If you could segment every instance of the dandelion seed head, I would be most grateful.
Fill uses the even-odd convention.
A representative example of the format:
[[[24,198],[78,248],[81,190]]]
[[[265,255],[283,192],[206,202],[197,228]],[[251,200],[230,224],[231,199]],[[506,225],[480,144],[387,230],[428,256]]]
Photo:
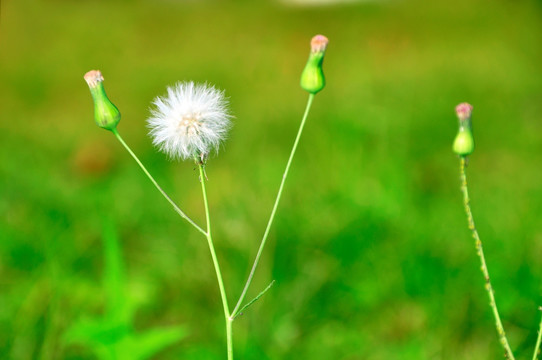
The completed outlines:
[[[228,103],[223,92],[207,84],[195,84],[191,82],[181,82],[167,89],[167,96],[157,97],[153,102],[154,106],[151,110],[151,117],[147,120],[150,130],[150,134],[153,139],[153,144],[173,159],[191,159],[204,156],[214,150],[218,151],[220,144],[225,138],[231,125],[231,116],[228,112]]]

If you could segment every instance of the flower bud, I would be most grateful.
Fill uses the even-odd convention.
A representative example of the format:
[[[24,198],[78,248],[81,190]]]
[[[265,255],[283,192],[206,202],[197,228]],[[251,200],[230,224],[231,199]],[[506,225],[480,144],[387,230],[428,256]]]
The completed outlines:
[[[302,88],[312,94],[315,94],[323,89],[325,85],[325,79],[322,67],[323,60],[328,42],[328,39],[322,35],[315,35],[311,41],[311,51],[306,65],[302,73],[300,84]]]
[[[103,76],[99,70],[91,70],[84,75],[84,78],[88,85],[94,102],[94,108],[95,112],[94,114],[97,125],[105,129],[112,131],[116,129],[121,117],[120,113],[116,106],[108,99],[103,86]]]
[[[467,156],[471,154],[474,150],[474,138],[472,132],[472,128],[471,117],[473,106],[467,103],[460,103],[456,108],[456,113],[459,120],[459,128],[458,133],[455,138],[453,145],[453,151],[460,156]]]

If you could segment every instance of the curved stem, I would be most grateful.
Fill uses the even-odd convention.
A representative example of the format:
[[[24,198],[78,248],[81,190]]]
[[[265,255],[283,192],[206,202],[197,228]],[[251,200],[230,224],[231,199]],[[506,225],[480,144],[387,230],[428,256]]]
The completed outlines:
[[[314,98],[314,94],[310,94],[308,100],[304,114],[291,152],[285,169],[283,174],[282,179],[275,202],[262,239],[256,257],[249,275],[238,301],[231,315],[232,320],[237,314],[245,297],[252,280],[268,237],[281,196],[285,182],[303,130],[312,102]]]
[[[211,254],[216,274],[221,296],[223,307],[226,324],[227,346],[227,350],[228,360],[233,360],[233,350],[232,327],[232,320],[231,322],[228,303],[222,276],[219,264],[214,247],[212,238],[209,209],[205,184],[205,179],[206,179],[203,165],[199,163],[199,171],[206,216],[207,229],[206,236]]]
[[[124,141],[116,129],[111,130],[115,136],[128,152],[134,159],[143,171],[155,186],[164,197],[173,207],[176,212],[183,218],[187,221],[200,232],[205,235],[207,235],[205,231],[186,215],[175,203],[159,185],[156,181],[148,171],[139,159],[131,149]]]
[[[490,278],[483,250],[482,243],[477,232],[470,206],[470,200],[468,192],[466,172],[465,170],[466,164],[466,157],[462,156],[460,158],[460,168],[461,190],[463,194],[464,206],[468,221],[468,225],[474,239],[476,248],[481,264],[481,268],[485,281],[485,288],[489,298],[491,308],[495,319],[496,327],[500,342],[504,349],[508,359],[513,360],[515,359],[509,344],[500,318],[495,300],[494,293],[490,280]]]
[[[540,323],[537,340],[532,360],[537,360],[541,342],[542,338],[542,318]],[[542,310],[542,308],[538,309],[541,310]]]

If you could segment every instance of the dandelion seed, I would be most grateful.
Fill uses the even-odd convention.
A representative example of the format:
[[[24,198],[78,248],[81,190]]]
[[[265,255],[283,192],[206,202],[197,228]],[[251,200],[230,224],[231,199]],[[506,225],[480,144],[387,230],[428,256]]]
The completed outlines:
[[[182,82],[167,88],[167,96],[156,98],[153,102],[155,108],[151,109],[151,117],[147,120],[154,145],[173,159],[193,159],[197,158],[203,161],[210,152],[214,150],[218,151],[219,144],[225,139],[227,132],[231,126],[231,116],[228,112],[228,103],[225,97],[224,92],[206,84],[195,84],[191,82]]]

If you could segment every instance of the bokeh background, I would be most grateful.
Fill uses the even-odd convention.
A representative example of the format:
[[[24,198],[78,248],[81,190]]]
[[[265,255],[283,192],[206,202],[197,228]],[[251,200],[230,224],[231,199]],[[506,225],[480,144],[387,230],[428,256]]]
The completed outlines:
[[[477,147],[468,167],[472,204],[504,324],[518,358],[532,358],[542,303],[542,2],[496,0],[350,2],[321,4],[263,1],[120,1],[2,0],[0,20],[0,359],[225,359],[224,321],[215,276],[205,239],[176,215],[112,135],[94,125],[92,102],[82,74],[94,68],[103,71],[107,93],[123,114],[118,130],[171,196],[200,224],[205,220],[195,165],[169,161],[152,147],[145,124],[150,102],[178,80],[206,81],[226,91],[236,120],[228,141],[207,166],[209,196],[216,244],[232,306],[239,295],[258,247],[307,98],[297,83],[308,54],[310,37],[320,32],[331,39],[324,64],[328,84],[315,100],[267,247],[249,294],[250,299],[274,279],[275,286],[234,324],[235,353],[238,359],[497,359],[502,357],[475,252],[463,212],[458,176],[458,159],[450,152],[457,125],[453,106],[466,100],[474,105],[474,127]]]

